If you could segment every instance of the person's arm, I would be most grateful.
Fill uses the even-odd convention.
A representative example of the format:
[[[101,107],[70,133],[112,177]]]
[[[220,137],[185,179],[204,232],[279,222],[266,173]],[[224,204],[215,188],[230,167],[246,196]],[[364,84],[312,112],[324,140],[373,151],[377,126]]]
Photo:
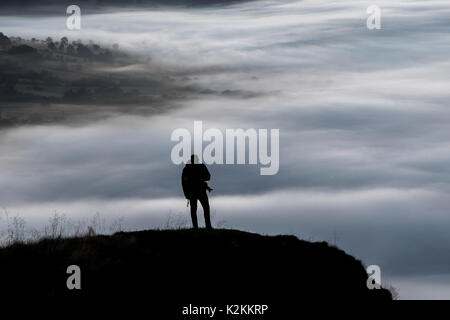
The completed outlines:
[[[210,173],[206,166],[207,165],[202,164],[203,168],[203,177],[204,181],[209,181],[211,177]]]
[[[183,192],[186,198],[189,199],[189,193],[187,181],[186,167],[185,167],[182,172],[181,180]]]

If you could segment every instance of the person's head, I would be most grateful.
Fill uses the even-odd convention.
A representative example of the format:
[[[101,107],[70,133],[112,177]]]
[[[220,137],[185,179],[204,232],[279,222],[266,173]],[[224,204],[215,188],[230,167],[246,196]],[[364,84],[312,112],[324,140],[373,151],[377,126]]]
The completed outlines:
[[[191,162],[189,163],[194,164],[199,164],[199,159],[197,155],[196,154],[192,154],[191,157]]]

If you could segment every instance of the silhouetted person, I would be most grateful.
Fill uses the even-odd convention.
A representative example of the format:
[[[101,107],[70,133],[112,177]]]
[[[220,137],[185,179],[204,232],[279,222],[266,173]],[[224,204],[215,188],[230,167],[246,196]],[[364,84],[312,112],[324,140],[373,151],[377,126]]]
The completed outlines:
[[[184,195],[189,201],[192,221],[194,229],[198,229],[197,212],[197,200],[199,200],[203,208],[206,228],[212,229],[210,218],[210,209],[208,197],[206,191],[211,191],[206,182],[210,180],[210,174],[206,166],[200,163],[197,155],[191,155],[191,163],[187,163],[182,172],[182,184]]]

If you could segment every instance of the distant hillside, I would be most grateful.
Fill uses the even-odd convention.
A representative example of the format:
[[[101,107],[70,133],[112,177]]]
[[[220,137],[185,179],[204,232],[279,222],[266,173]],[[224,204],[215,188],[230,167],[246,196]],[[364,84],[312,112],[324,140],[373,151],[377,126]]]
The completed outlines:
[[[103,119],[115,114],[130,114],[149,115],[169,111],[177,105],[173,102],[190,99],[196,99],[200,96],[238,97],[243,99],[255,97],[263,93],[232,89],[225,87],[221,90],[212,90],[192,82],[194,78],[203,72],[209,72],[209,69],[188,71],[176,66],[168,67],[153,63],[150,57],[122,51],[117,43],[102,44],[91,41],[84,42],[64,37],[57,39],[25,39],[5,35],[0,30],[0,129],[20,125],[33,125],[59,122],[72,123]]]
[[[109,296],[126,298],[137,296],[148,300],[150,305],[185,303],[240,303],[244,301],[256,303],[278,303],[295,305],[306,300],[318,301],[392,299],[388,290],[368,290],[366,286],[367,275],[361,262],[342,251],[323,242],[311,243],[292,236],[266,236],[234,230],[161,230],[155,231],[122,232],[109,236],[95,236],[80,238],[44,240],[31,244],[17,244],[0,249],[0,273],[2,277],[2,292],[10,296],[32,297],[37,295],[62,296]],[[66,270],[69,265],[78,265],[81,269],[81,290],[68,290],[66,286]]]

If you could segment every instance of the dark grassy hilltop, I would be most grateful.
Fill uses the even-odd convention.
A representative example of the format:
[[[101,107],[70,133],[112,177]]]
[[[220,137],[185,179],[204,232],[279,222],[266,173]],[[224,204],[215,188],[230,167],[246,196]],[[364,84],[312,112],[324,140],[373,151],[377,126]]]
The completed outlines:
[[[121,232],[111,235],[86,236],[78,238],[44,239],[36,243],[24,244],[19,243],[0,249],[0,273],[2,277],[2,292],[10,297],[15,295],[26,296],[72,296],[76,295],[96,297],[114,296],[126,298],[136,296],[147,299],[152,304],[169,301],[175,303],[244,303],[261,303],[286,302],[297,303],[307,300],[325,301],[330,300],[391,300],[391,294],[387,289],[368,290],[366,286],[367,275],[361,262],[342,251],[323,242],[314,243],[300,240],[293,236],[267,236],[235,230],[153,230],[134,232]],[[67,267],[74,264],[81,268],[81,290],[67,290]]]

